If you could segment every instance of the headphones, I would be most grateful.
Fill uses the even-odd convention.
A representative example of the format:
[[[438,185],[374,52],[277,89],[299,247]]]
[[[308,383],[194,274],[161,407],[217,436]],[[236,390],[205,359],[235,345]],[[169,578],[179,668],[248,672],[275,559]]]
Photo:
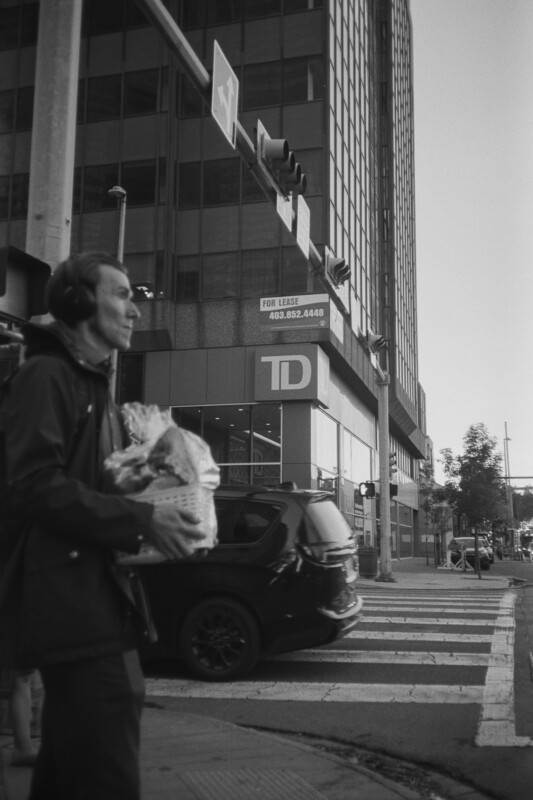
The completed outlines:
[[[61,318],[69,324],[88,319],[96,312],[97,307],[95,293],[89,283],[85,281],[87,273],[94,268],[94,263],[90,264],[89,269],[81,267],[77,259],[69,257],[64,264],[64,287],[60,301]]]

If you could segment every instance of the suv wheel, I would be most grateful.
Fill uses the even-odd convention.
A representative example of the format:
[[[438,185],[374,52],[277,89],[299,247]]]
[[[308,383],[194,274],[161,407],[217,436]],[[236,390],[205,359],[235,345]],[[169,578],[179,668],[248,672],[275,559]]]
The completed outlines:
[[[202,601],[188,613],[181,627],[179,639],[180,651],[190,671],[199,679],[211,681],[225,681],[239,679],[248,674],[258,661],[261,647],[258,627],[253,617],[243,605],[228,598],[216,597]]]

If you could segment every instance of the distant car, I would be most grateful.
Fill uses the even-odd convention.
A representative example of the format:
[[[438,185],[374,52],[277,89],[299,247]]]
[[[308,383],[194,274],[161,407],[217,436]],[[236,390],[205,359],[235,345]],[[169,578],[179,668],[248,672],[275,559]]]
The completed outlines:
[[[160,640],[142,655],[160,657],[181,657],[194,677],[210,681],[229,681],[244,677],[253,669],[262,653],[276,653],[327,644],[343,636],[357,624],[362,615],[363,600],[356,593],[358,562],[353,533],[328,492],[228,486],[219,488],[215,493],[219,544],[201,560],[147,564],[140,567]]]
[[[494,550],[492,546],[487,538],[479,538],[479,542],[486,550],[488,554],[490,563],[493,564],[494,562]]]
[[[449,547],[451,552],[450,557],[453,564],[457,564],[461,559],[464,550],[466,560],[469,565],[475,568],[475,538],[473,537],[456,537],[451,540]],[[481,542],[481,538],[478,538],[478,550],[480,570],[490,570],[490,558],[488,552]]]

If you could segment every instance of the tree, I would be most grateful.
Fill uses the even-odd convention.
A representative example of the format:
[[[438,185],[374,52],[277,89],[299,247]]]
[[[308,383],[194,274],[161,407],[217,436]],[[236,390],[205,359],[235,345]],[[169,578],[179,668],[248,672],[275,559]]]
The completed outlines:
[[[486,427],[482,422],[470,426],[463,439],[464,451],[462,455],[454,455],[449,447],[441,450],[443,467],[447,479],[444,488],[447,499],[459,516],[459,525],[464,518],[474,530],[475,540],[475,558],[476,570],[480,578],[478,547],[478,534],[480,529],[484,529],[500,520],[505,514],[506,497],[504,480],[502,474],[502,455],[496,451],[497,440],[490,436]]]
[[[527,522],[533,519],[533,493],[531,485],[524,488],[522,493],[514,491],[512,496],[513,502],[514,515],[518,522]]]

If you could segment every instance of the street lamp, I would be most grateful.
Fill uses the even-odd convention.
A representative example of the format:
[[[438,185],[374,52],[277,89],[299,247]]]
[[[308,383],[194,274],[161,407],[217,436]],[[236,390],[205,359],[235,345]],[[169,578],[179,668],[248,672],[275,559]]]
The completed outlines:
[[[114,186],[107,192],[110,196],[116,198],[119,205],[120,216],[119,217],[119,224],[116,259],[121,263],[123,262],[124,254],[125,224],[127,197],[127,191],[120,186]],[[118,355],[117,350],[112,351],[111,363],[112,369],[109,383],[109,387],[112,398],[116,400],[116,381],[118,362]]]
[[[377,374],[376,382],[377,386],[378,412],[379,444],[380,507],[380,573],[375,581],[388,582],[396,582],[392,574],[391,541],[390,488],[389,417],[389,392],[390,378],[389,374],[383,371],[378,361],[377,353],[387,345],[383,336],[369,331],[363,339],[364,345],[370,354],[372,364]]]
[[[117,259],[122,263],[124,255],[125,223],[127,196],[126,190],[119,186],[113,186],[108,192],[109,195],[117,199],[120,209],[120,214],[117,247]]]

